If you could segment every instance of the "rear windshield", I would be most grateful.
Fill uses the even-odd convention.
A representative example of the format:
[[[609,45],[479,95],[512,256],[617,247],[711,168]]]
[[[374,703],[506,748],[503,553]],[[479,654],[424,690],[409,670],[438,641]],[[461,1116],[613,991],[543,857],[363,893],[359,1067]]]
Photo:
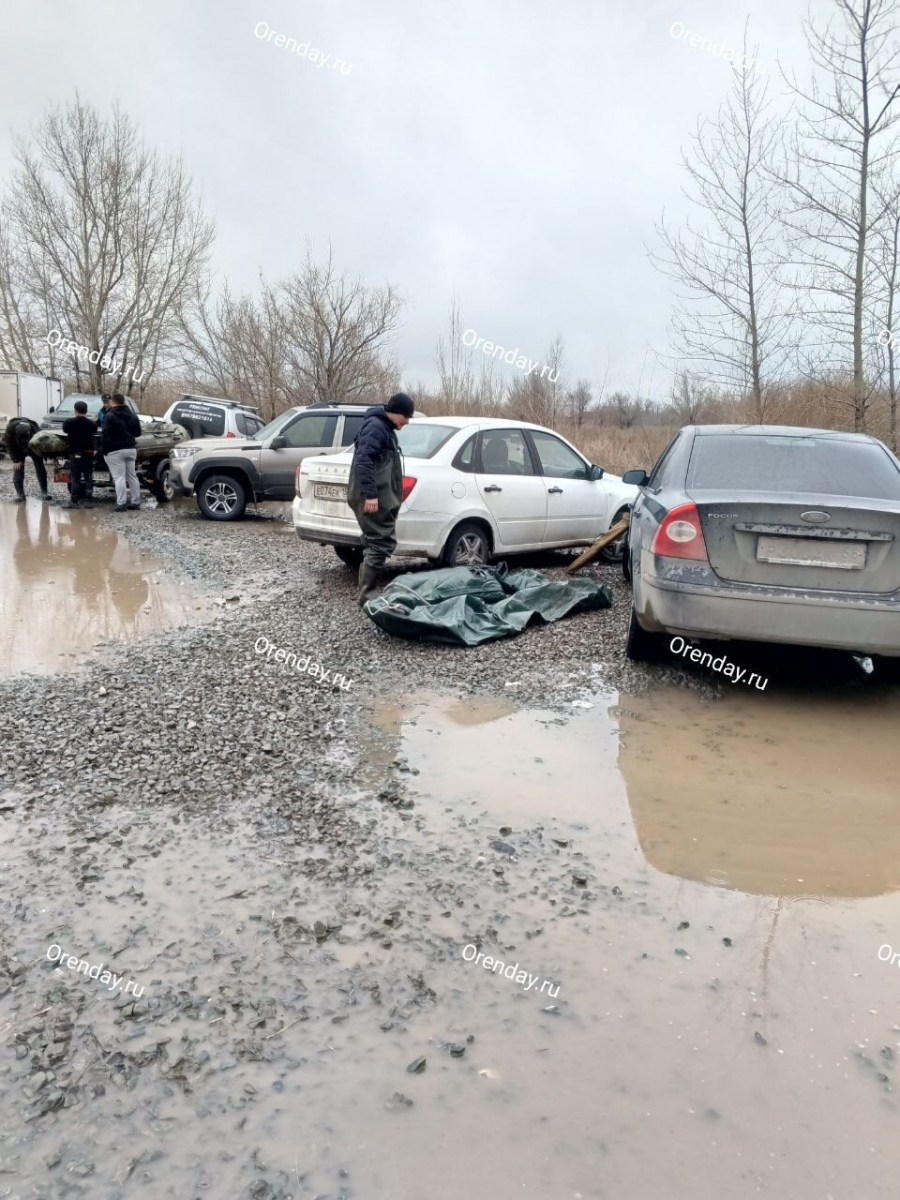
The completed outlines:
[[[900,472],[884,449],[875,444],[832,438],[742,435],[700,435],[694,441],[686,487],[751,491],[800,492],[900,500]]]
[[[223,410],[199,402],[185,401],[177,403],[170,418],[173,423],[186,423],[195,426],[194,436],[221,436],[225,430],[225,416]]]
[[[398,432],[398,441],[403,454],[409,457],[426,459],[432,457],[440,447],[457,431],[456,427],[412,422]]]

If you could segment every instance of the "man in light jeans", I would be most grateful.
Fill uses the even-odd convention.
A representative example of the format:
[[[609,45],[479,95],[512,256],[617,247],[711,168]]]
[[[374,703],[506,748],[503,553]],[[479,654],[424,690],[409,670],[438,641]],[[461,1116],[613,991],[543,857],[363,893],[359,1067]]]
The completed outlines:
[[[140,509],[140,487],[135,469],[136,457],[136,438],[141,432],[141,426],[137,416],[125,404],[124,395],[115,393],[102,427],[103,453],[115,485],[117,503],[113,511],[118,512]]]

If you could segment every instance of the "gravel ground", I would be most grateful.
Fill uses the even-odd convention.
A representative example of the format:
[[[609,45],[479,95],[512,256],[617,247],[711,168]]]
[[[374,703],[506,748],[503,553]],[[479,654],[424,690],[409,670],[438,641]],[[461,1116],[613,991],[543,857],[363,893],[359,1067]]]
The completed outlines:
[[[507,697],[520,705],[572,716],[572,700],[613,689],[636,694],[665,680],[714,694],[717,686],[678,667],[637,669],[623,657],[630,596],[618,568],[602,566],[587,572],[613,589],[614,605],[469,651],[391,640],[357,611],[354,576],[329,550],[300,543],[276,510],[225,527],[203,520],[190,502],[116,515],[103,503],[90,518],[168,562],[221,604],[216,620],[115,648],[69,676],[23,675],[0,682],[4,735],[0,749],[0,813],[17,826],[7,852],[0,948],[0,986],[15,1052],[0,1068],[5,1109],[14,1115],[2,1149],[10,1176],[33,1177],[36,1161],[67,1174],[64,1192],[39,1184],[27,1195],[131,1195],[129,1180],[157,1181],[153,1195],[182,1196],[215,1183],[214,1194],[272,1200],[328,1188],[331,1197],[359,1197],[338,1157],[318,1156],[315,1179],[268,1164],[274,1117],[253,1107],[262,1086],[281,1091],[300,1070],[303,1105],[314,1095],[325,1130],[341,1126],[340,1089],[327,1093],[322,1060],[292,1051],[279,1033],[290,1022],[307,1022],[323,1053],[342,1050],[376,1069],[383,1042],[406,1062],[425,1052],[418,1029],[447,997],[421,967],[458,957],[459,944],[511,945],[509,873],[519,876],[521,939],[577,913],[617,913],[621,890],[586,886],[591,867],[569,838],[545,839],[542,826],[523,823],[510,843],[488,839],[480,813],[456,818],[452,838],[411,801],[396,739],[372,726],[376,706],[419,691]],[[44,960],[50,943],[93,963],[114,962],[147,993],[85,1003],[85,983]],[[353,680],[348,690],[323,686],[254,652],[261,636]],[[233,1137],[236,1108],[247,1153],[203,1152],[167,1128],[206,1119],[223,1146]],[[138,1145],[148,1113],[159,1150],[121,1156],[118,1137]],[[428,922],[453,913],[460,921],[456,937],[437,936]],[[528,561],[558,577],[569,556],[551,555]],[[387,1107],[405,1106],[396,1078],[385,1084]],[[81,1133],[75,1140],[61,1110],[78,1111]],[[8,468],[0,469],[0,504],[11,496]],[[121,1092],[135,1091],[135,1105],[123,1113]],[[227,1074],[232,1084],[218,1108],[220,1080]],[[363,956],[351,965],[340,953],[352,946]],[[527,868],[509,860],[511,849],[525,856]],[[447,1043],[466,1044],[459,1030]]]

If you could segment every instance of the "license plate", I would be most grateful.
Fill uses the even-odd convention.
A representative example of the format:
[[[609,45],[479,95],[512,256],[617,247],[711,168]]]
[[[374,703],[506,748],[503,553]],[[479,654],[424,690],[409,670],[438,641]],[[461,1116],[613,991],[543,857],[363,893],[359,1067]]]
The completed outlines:
[[[347,495],[347,485],[339,485],[316,484],[314,490],[314,496],[316,499],[335,500],[341,500],[346,501]]]
[[[757,561],[769,563],[852,570],[864,569],[866,560],[866,543],[826,539],[812,539],[760,536],[757,545]]]
[[[71,482],[71,475],[69,472],[57,471],[54,474],[54,482],[61,483],[67,483]]]

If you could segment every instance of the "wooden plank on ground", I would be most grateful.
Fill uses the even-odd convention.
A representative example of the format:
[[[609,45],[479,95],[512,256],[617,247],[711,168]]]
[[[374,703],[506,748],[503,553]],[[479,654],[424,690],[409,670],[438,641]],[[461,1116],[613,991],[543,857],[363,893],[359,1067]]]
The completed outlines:
[[[581,554],[566,569],[566,573],[570,574],[576,571],[597,557],[602,549],[627,531],[630,521],[630,514],[626,513],[622,520],[612,527]]]

